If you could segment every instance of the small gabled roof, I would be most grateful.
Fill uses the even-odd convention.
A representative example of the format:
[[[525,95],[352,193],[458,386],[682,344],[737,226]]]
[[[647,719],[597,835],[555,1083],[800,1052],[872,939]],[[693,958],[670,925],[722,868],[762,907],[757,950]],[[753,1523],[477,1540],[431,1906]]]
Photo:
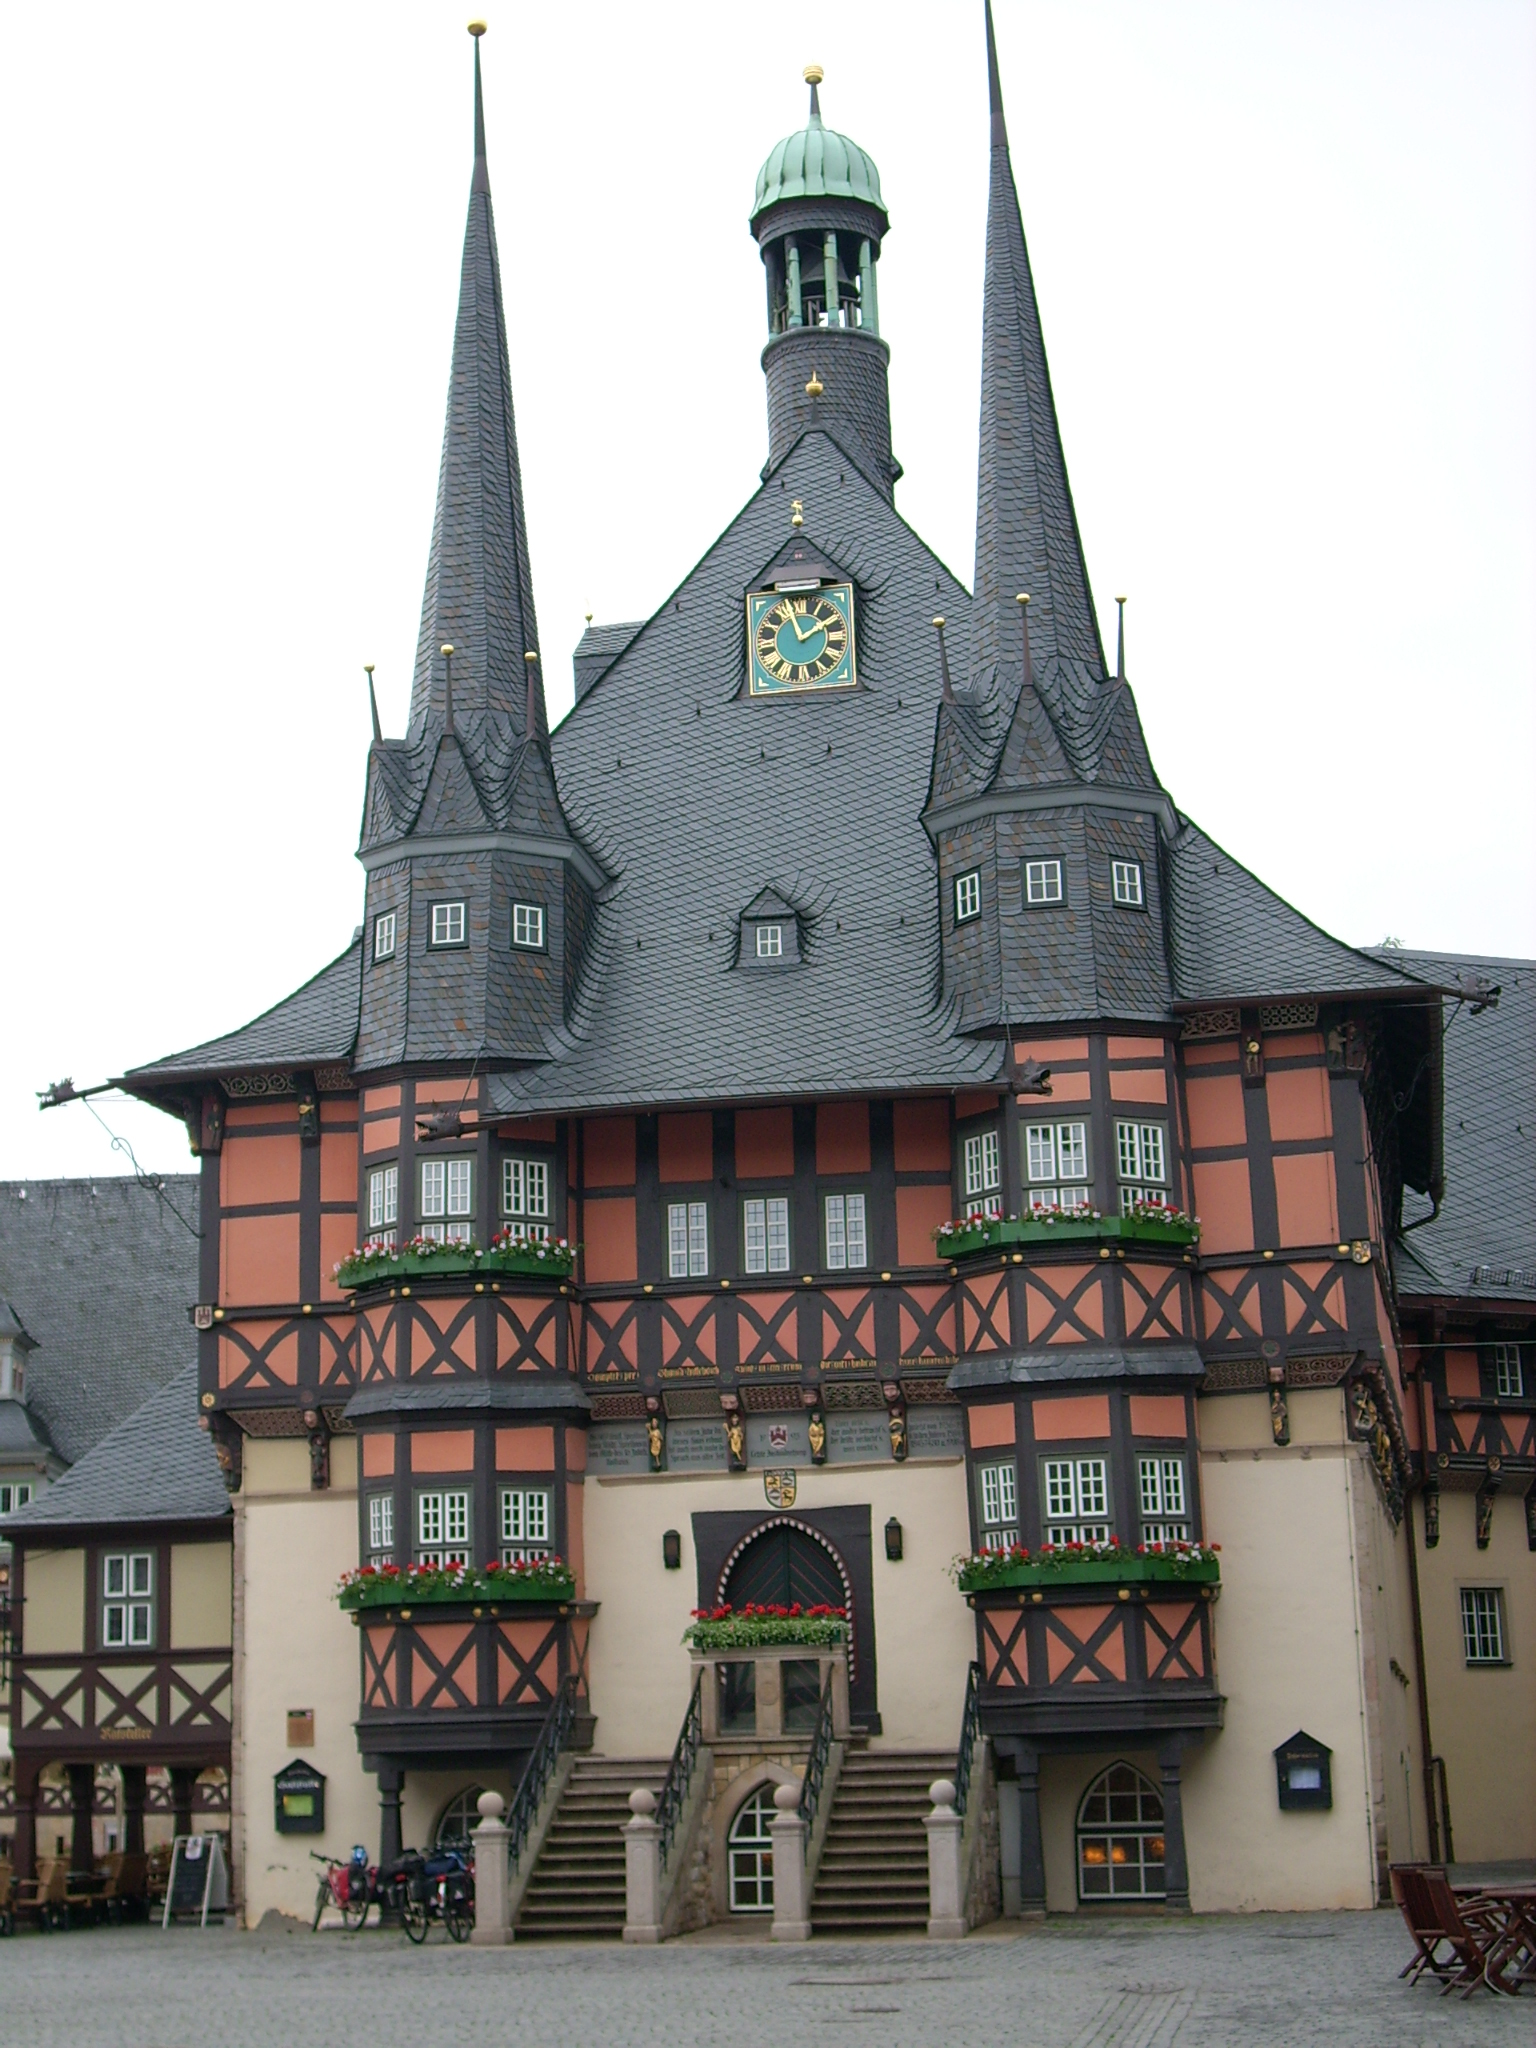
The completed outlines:
[[[1334,939],[1268,887],[1191,822],[1181,816],[1179,831],[1168,850],[1169,937],[1175,1005],[1271,1001],[1291,998],[1424,997],[1426,985],[1419,975]]]
[[[1393,948],[1386,959],[1442,987],[1455,987],[1465,976],[1482,977],[1500,989],[1497,1006],[1481,1008],[1457,995],[1444,998],[1444,1195],[1439,1215],[1400,1237],[1395,1254],[1397,1285],[1404,1296],[1452,1297],[1477,1302],[1536,1302],[1536,960],[1405,951]],[[1427,1201],[1404,1210],[1407,1226],[1430,1213]]]
[[[152,1095],[167,1084],[258,1067],[311,1067],[349,1061],[357,1034],[363,948],[360,930],[345,951],[297,990],[239,1030],[129,1072],[120,1084],[131,1093]]]
[[[795,908],[781,893],[770,885],[762,889],[740,913],[742,920],[754,920],[770,918],[794,918],[796,914]]]
[[[116,1523],[135,1524],[226,1520],[230,1514],[230,1504],[209,1437],[198,1424],[198,1370],[195,1363],[187,1367],[75,1463],[34,1502],[0,1521],[0,1535],[30,1539],[60,1529]]]

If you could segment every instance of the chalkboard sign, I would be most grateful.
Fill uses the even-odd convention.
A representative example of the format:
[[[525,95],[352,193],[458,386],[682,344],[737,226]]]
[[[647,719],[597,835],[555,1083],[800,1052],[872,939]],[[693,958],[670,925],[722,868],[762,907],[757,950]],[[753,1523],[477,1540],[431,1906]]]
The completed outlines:
[[[167,1928],[173,1916],[196,1914],[204,1926],[210,1912],[222,1914],[229,1904],[228,1868],[224,1858],[222,1837],[216,1834],[176,1836],[161,1926]]]
[[[279,1771],[274,1777],[275,1825],[277,1832],[288,1834],[323,1833],[325,1826],[325,1776],[307,1762],[296,1760]]]

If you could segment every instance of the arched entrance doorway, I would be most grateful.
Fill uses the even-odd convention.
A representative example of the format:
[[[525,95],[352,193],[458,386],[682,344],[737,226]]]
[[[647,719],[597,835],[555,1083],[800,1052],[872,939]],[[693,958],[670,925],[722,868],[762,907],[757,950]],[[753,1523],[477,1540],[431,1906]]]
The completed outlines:
[[[790,1518],[767,1523],[736,1548],[728,1559],[720,1583],[719,1601],[739,1608],[749,1604],[814,1606],[828,1605],[852,1610],[852,1592],[840,1560],[827,1540]]]

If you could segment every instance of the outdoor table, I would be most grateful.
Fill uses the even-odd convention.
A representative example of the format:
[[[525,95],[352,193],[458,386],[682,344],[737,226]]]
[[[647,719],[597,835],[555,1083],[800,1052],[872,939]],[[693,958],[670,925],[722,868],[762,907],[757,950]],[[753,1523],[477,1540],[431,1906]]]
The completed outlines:
[[[1493,1914],[1502,1929],[1495,1956],[1490,1962],[1489,1981],[1497,1977],[1502,1988],[1516,1993],[1524,1984],[1536,1983],[1536,1882],[1512,1886],[1460,1884],[1451,1887],[1458,1898]]]

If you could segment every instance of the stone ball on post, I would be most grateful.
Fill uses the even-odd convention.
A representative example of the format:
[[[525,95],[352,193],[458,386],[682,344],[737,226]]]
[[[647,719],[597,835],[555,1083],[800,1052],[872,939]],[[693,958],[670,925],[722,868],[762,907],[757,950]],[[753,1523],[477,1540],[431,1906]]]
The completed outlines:
[[[632,1814],[638,1819],[648,1819],[654,1814],[657,1804],[656,1796],[647,1788],[641,1787],[631,1792],[628,1799],[628,1804]]]
[[[939,1779],[932,1782],[929,1788],[929,1796],[936,1809],[952,1809],[957,1790],[955,1782],[945,1779]]]
[[[793,1814],[798,1812],[801,1798],[801,1785],[797,1782],[786,1782],[778,1785],[775,1789],[773,1799],[776,1810],[782,1814]]]
[[[505,1810],[505,1801],[499,1793],[493,1790],[481,1792],[476,1803],[482,1821],[499,1822]]]

